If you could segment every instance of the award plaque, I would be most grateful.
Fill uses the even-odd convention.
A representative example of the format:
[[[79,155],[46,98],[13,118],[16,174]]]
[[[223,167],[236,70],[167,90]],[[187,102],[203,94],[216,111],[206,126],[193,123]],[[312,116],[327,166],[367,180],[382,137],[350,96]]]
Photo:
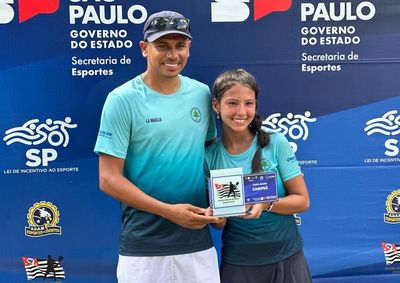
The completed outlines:
[[[209,185],[210,205],[213,210],[213,215],[219,217],[225,217],[241,215],[245,215],[245,201],[243,181],[243,172],[242,168],[228,168],[230,169],[211,170],[210,173]]]
[[[244,186],[245,200],[245,204],[251,204],[263,202],[273,202],[278,200],[276,173],[270,172],[269,173],[263,172],[265,173],[253,174],[249,174],[244,176]]]

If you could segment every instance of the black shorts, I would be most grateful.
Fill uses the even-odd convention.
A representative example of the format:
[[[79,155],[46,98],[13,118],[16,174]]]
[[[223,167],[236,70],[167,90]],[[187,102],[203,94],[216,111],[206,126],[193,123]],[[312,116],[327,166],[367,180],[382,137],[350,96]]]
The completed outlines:
[[[225,263],[221,263],[221,283],[312,283],[312,278],[303,251],[301,250],[295,254],[279,262],[270,264],[253,266],[249,266],[233,265]]]

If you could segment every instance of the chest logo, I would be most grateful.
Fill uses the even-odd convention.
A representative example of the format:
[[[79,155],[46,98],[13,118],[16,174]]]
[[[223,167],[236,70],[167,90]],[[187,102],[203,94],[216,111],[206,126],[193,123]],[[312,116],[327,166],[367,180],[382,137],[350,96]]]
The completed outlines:
[[[266,171],[270,165],[270,164],[266,159],[262,159],[261,162],[261,166],[264,172],[265,171]]]
[[[196,107],[195,107],[191,109],[191,117],[193,121],[198,123],[199,122],[201,121],[202,115],[200,109]]]

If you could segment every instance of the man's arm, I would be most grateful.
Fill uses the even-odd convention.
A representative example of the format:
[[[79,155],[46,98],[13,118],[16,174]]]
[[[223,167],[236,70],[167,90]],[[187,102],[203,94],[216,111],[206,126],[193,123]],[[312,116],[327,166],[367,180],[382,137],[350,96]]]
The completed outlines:
[[[99,154],[99,173],[100,189],[107,194],[116,199],[130,206],[143,211],[163,217],[185,228],[196,229],[200,229],[210,223],[215,223],[219,222],[218,217],[206,216],[206,209],[194,206],[190,204],[168,204],[160,201],[146,194],[126,178],[122,174],[124,166],[124,159],[105,154]]]

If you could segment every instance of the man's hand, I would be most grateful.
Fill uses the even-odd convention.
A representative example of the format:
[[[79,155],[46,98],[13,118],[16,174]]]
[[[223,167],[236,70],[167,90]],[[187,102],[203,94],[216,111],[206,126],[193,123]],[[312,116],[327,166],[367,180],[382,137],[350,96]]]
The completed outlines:
[[[188,204],[174,204],[176,205],[171,205],[165,218],[166,218],[175,223],[185,228],[192,229],[201,229],[207,225],[211,223],[217,223],[221,221],[218,217],[214,217],[210,215],[208,210],[206,209],[198,207]]]

